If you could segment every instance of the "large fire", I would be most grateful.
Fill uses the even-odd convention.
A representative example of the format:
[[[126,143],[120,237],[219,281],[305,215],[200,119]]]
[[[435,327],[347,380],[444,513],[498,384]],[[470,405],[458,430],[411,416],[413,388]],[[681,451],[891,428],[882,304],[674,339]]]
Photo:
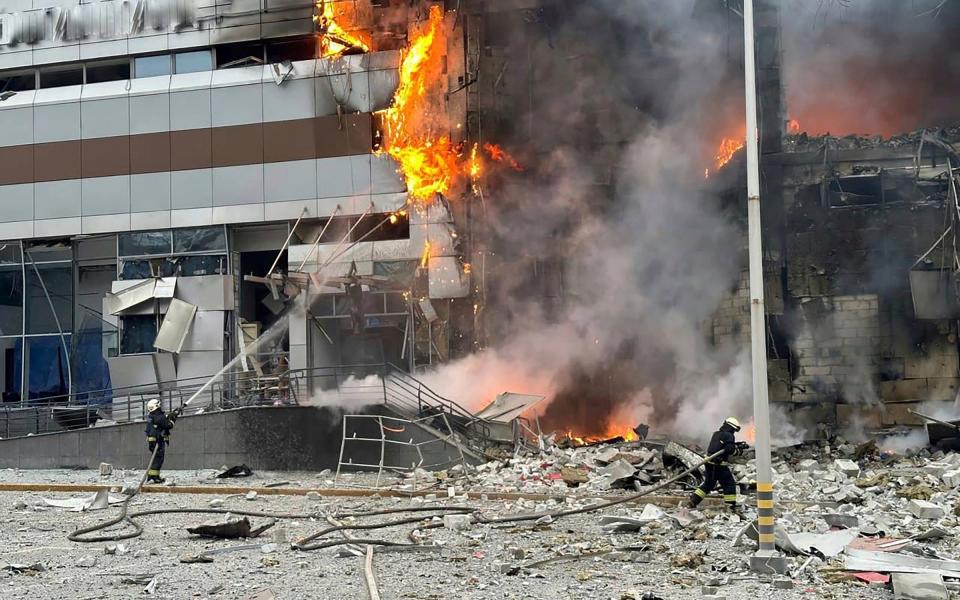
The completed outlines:
[[[341,0],[316,0],[315,9],[313,17],[314,22],[320,35],[319,46],[319,55],[323,58],[340,56],[348,51],[368,52],[371,44],[359,30],[349,31],[341,24],[355,22],[357,9],[354,2]]]
[[[729,138],[725,137],[721,142],[714,157],[715,170],[718,170],[730,162],[735,154],[744,147],[744,140],[741,138]]]
[[[431,7],[425,28],[412,36],[410,43],[403,53],[399,70],[399,84],[390,107],[379,113],[382,118],[383,136],[380,151],[385,152],[397,161],[412,201],[422,203],[431,201],[437,194],[448,195],[462,183],[469,180],[475,187],[483,170],[478,144],[467,149],[453,141],[447,132],[449,125],[443,100],[444,57],[446,50],[443,9],[436,5]],[[497,145],[484,144],[481,149],[493,161],[503,163],[516,170],[523,170],[518,162]]]

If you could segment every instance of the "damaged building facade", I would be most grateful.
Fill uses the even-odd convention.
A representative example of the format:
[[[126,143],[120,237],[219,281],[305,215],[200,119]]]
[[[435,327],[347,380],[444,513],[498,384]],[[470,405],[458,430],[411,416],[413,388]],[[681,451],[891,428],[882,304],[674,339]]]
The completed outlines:
[[[958,394],[957,293],[958,258],[956,253],[958,134],[956,126],[941,127],[933,121],[928,128],[885,137],[861,135],[835,136],[802,134],[803,121],[792,121],[783,72],[782,16],[780,2],[758,2],[758,88],[762,96],[761,168],[770,400],[813,438],[833,430],[858,432],[927,422],[909,411],[936,412],[936,408],[920,409],[923,402],[954,402]],[[745,270],[731,295],[723,303],[707,328],[716,344],[748,342],[750,333],[748,278]],[[885,103],[884,97],[863,97],[865,113],[871,103]],[[957,18],[952,9],[941,17],[948,24]]]
[[[380,151],[379,112],[392,104],[407,22],[422,22],[430,5],[393,2],[236,2],[213,5],[191,2],[49,2],[45,5],[11,0],[0,5],[0,233],[0,348],[0,388],[6,405],[105,400],[100,390],[204,379],[219,371],[251,341],[283,319],[285,332],[264,354],[257,368],[303,369],[392,362],[406,369],[449,359],[473,318],[455,320],[452,304],[460,300],[472,316],[469,269],[456,230],[465,215],[448,210],[441,199],[431,211],[406,211],[407,188],[394,160]],[[315,271],[322,265],[327,276],[354,278],[344,283],[305,279],[302,290],[265,285],[264,275]],[[463,83],[463,44],[452,42],[447,63],[451,90]],[[328,33],[331,19],[367,42],[357,47]],[[463,121],[464,103],[450,100],[451,124]],[[451,18],[444,25],[452,32],[460,26]]]

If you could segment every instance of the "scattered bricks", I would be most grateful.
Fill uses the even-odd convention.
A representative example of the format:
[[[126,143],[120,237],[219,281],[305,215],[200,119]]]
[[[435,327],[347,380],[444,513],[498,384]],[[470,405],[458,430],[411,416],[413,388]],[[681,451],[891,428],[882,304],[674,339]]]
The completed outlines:
[[[794,588],[794,582],[790,579],[773,579],[773,585],[774,589],[783,590],[790,590]]]
[[[942,507],[928,501],[915,499],[908,502],[908,509],[916,518],[931,519],[937,519],[941,518],[945,515],[945,511]]]
[[[819,470],[820,466],[818,462],[814,459],[806,459],[801,461],[798,465],[798,469],[802,471],[810,472],[814,472]]]
[[[108,463],[100,463],[99,467],[99,471],[100,475],[105,477],[111,475],[113,471],[112,465]]]
[[[836,468],[836,470],[842,473],[849,478],[855,478],[860,476],[860,467],[854,462],[848,459],[837,459],[834,464]]]
[[[960,470],[951,470],[943,473],[941,477],[945,484],[949,487],[955,487],[960,486]]]

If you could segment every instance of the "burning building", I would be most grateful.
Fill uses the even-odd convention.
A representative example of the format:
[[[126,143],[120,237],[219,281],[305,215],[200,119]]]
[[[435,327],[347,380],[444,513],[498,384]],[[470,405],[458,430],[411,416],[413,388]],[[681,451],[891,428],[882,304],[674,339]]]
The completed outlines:
[[[629,437],[639,421],[696,439],[729,414],[748,415],[750,401],[744,343],[749,335],[743,235],[740,15],[734,1],[496,0],[447,1],[341,0],[281,4],[59,3],[39,9],[13,2],[0,6],[0,198],[0,299],[0,388],[9,413],[41,404],[127,404],[136,395],[186,389],[225,368],[278,381],[264,388],[306,401],[377,365],[416,376],[437,393],[475,411],[505,390],[547,394],[542,425],[581,437]],[[923,102],[892,93],[895,77],[863,78],[865,68],[888,69],[853,51],[881,36],[930,56],[951,45],[952,2],[899,32],[895,1],[807,14],[801,3],[757,0],[770,383],[779,423],[886,424],[909,422],[908,402],[954,398],[957,376],[953,241],[954,130],[937,128],[954,116],[950,77],[939,88],[915,87]],[[222,399],[235,391],[225,384],[209,393]],[[267,349],[249,343],[272,330]],[[289,387],[280,377],[286,369],[298,375]]]

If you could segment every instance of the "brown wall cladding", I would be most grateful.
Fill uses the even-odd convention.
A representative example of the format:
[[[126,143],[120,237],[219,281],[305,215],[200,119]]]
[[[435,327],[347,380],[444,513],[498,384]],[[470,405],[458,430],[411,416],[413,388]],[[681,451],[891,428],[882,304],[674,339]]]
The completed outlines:
[[[0,148],[0,185],[53,181],[86,177],[99,177],[233,166],[367,154],[371,152],[373,145],[373,126],[371,113],[363,113],[255,124],[25,145]]]

